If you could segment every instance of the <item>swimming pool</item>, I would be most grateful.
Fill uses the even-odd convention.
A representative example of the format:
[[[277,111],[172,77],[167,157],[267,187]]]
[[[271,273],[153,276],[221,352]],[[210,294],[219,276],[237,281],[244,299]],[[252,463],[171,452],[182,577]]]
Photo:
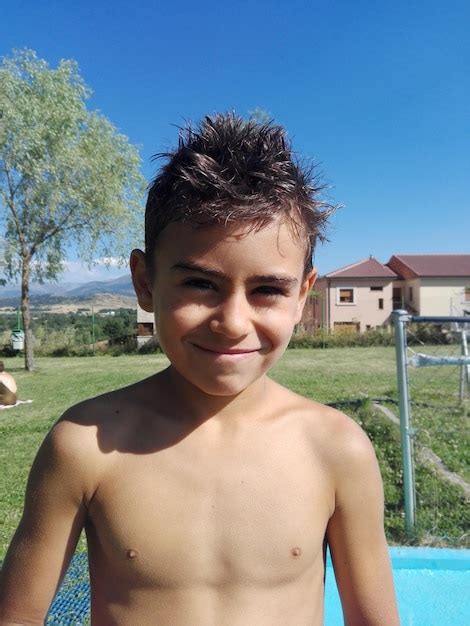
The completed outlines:
[[[401,626],[470,626],[470,550],[439,549],[433,548],[391,548],[390,552],[401,621]],[[325,598],[325,626],[341,626],[343,622],[339,598],[330,561],[327,564]]]
[[[427,548],[391,548],[390,552],[402,626],[470,626],[470,550],[462,550]],[[85,623],[88,612],[89,595],[86,554],[75,555],[62,586],[49,614],[47,625],[80,625]],[[325,599],[325,626],[341,626],[343,622],[342,613],[330,559],[328,558],[327,565]]]

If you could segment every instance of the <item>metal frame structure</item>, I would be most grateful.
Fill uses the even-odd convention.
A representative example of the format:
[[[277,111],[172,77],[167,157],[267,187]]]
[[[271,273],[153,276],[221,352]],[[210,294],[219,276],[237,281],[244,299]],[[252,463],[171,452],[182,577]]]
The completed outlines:
[[[467,350],[466,335],[463,330],[462,349],[462,357],[439,357],[424,355],[415,355],[412,360],[408,360],[406,354],[407,348],[406,325],[410,323],[428,322],[433,323],[452,323],[470,325],[470,317],[432,316],[428,317],[412,315],[407,310],[395,310],[392,315],[395,331],[396,361],[399,396],[400,428],[404,487],[405,521],[405,529],[408,536],[413,537],[415,532],[416,490],[415,491],[413,440],[415,432],[411,424],[411,418],[408,371],[408,363],[419,367],[437,365],[460,365],[464,376],[467,372],[467,386],[468,384],[468,372],[470,368],[470,357]]]

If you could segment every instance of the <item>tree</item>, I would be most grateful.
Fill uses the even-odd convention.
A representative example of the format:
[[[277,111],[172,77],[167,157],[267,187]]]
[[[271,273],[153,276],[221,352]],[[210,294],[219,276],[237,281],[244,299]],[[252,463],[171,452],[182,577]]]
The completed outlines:
[[[107,317],[102,326],[102,331],[109,339],[114,340],[122,337],[127,334],[127,330],[123,321],[121,318]]]
[[[4,245],[3,240],[0,239],[0,286],[4,286],[6,283],[6,279],[1,276],[3,273],[5,263],[4,254],[4,250],[5,246]]]
[[[107,257],[125,256],[132,242],[140,241],[136,229],[141,216],[141,204],[145,183],[140,171],[140,157],[137,149],[101,114],[87,110],[85,101],[92,95],[79,73],[77,64],[72,60],[62,60],[54,70],[31,50],[19,50],[4,58],[0,66],[0,234],[4,231],[4,273],[8,280],[21,277],[21,303],[25,336],[25,368],[33,370],[33,350],[29,294],[30,280],[57,280],[64,267],[65,255],[70,245],[74,245],[81,259],[90,264],[97,254]]]

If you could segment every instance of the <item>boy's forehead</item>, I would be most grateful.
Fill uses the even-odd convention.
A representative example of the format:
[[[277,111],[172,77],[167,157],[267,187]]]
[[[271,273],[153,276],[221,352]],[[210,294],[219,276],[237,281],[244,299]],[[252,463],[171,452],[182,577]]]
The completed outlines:
[[[233,244],[239,242],[244,242],[266,240],[266,235],[271,239],[276,238],[280,241],[292,241],[296,246],[304,239],[296,228],[286,219],[275,218],[263,224],[256,222],[217,224],[195,224],[189,221],[179,222],[172,222],[161,231],[157,245],[157,250],[176,243],[184,241],[185,245],[189,244],[212,247],[219,244]]]
[[[275,219],[261,226],[255,223],[248,223],[236,225],[232,224],[200,225],[187,222],[175,222],[168,225],[161,233],[155,250],[157,258],[169,257],[173,259],[177,256],[185,255],[193,257],[204,256],[208,254],[222,251],[226,253],[240,251],[245,253],[249,251],[267,253],[294,261],[298,258],[303,263],[305,244],[291,226],[285,220]]]

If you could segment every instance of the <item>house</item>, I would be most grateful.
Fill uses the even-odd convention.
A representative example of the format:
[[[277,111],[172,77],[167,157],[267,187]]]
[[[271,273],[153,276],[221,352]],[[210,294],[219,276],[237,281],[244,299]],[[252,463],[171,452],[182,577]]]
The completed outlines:
[[[398,279],[393,284],[393,298],[396,304],[401,301],[413,313],[424,316],[457,316],[470,315],[470,254],[463,254],[403,255],[392,256],[386,265],[398,275]]]
[[[309,298],[305,308],[301,324],[304,329],[311,330],[317,327],[325,327],[331,330],[342,332],[360,332],[385,325],[390,323],[390,318],[393,307],[393,281],[398,278],[394,271],[371,256],[365,259],[324,275],[319,278],[315,286],[314,293]]]
[[[154,313],[144,311],[137,303],[137,323],[138,327],[137,336],[137,348],[140,349],[144,345],[150,341],[156,341],[156,337],[154,335]]]
[[[318,280],[313,294],[308,298],[301,324],[305,331],[323,327],[336,331],[351,331],[358,332],[391,324],[391,312],[396,309],[405,309],[416,315],[431,316],[459,316],[470,315],[470,255],[460,254],[436,255],[393,255],[387,263],[383,264],[373,257],[357,262],[324,275]]]

